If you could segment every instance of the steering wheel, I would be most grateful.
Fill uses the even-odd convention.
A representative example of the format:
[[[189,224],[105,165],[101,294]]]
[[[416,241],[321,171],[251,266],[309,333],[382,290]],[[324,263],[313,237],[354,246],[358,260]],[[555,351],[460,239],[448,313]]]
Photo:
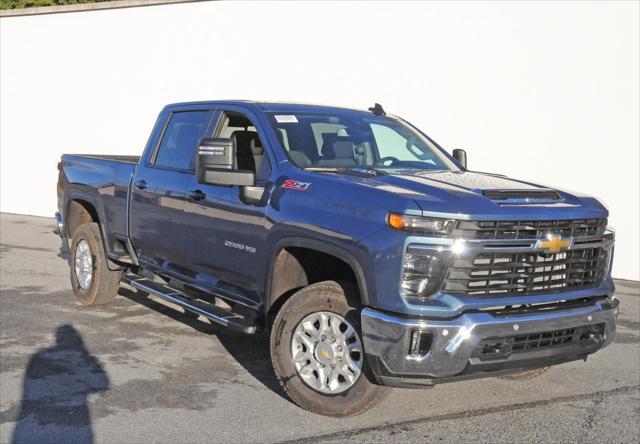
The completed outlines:
[[[397,165],[401,162],[398,158],[391,156],[387,156],[379,159],[375,162],[375,166],[393,166]],[[387,165],[385,165],[385,162],[391,162]]]

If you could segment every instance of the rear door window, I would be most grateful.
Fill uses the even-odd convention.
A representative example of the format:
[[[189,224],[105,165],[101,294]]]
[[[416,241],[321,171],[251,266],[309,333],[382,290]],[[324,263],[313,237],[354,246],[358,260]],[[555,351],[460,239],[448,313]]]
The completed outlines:
[[[207,110],[201,111],[192,111],[176,112],[171,115],[170,120],[165,130],[164,134],[153,163],[156,166],[174,169],[189,170],[193,170],[193,161],[197,143],[205,134],[210,120],[211,112]]]

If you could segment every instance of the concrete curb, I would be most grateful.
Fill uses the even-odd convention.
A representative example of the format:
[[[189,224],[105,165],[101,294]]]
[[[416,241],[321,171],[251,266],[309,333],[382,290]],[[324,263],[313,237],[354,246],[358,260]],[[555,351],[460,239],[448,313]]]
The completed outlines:
[[[125,8],[153,6],[183,3],[203,2],[213,0],[120,0],[116,1],[111,1],[96,3],[92,3],[69,5],[45,7],[39,7],[18,9],[0,10],[0,17],[15,17],[35,15],[54,14],[76,12],[85,12]]]

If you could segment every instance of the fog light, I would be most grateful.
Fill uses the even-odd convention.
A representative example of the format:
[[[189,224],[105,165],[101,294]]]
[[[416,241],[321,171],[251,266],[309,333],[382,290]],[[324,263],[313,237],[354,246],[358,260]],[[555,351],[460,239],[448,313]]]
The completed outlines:
[[[432,342],[432,335],[430,332],[420,331],[414,331],[412,334],[410,347],[409,351],[409,355],[413,357],[421,357],[426,355],[430,350]]]

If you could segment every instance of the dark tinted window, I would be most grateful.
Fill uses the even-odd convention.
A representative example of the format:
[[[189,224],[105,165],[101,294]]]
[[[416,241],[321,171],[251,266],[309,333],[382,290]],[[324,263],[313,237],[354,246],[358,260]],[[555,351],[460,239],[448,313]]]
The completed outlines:
[[[181,169],[192,169],[191,161],[194,155],[197,142],[204,136],[208,125],[210,113],[209,111],[189,111],[173,113],[165,132],[153,165]]]

